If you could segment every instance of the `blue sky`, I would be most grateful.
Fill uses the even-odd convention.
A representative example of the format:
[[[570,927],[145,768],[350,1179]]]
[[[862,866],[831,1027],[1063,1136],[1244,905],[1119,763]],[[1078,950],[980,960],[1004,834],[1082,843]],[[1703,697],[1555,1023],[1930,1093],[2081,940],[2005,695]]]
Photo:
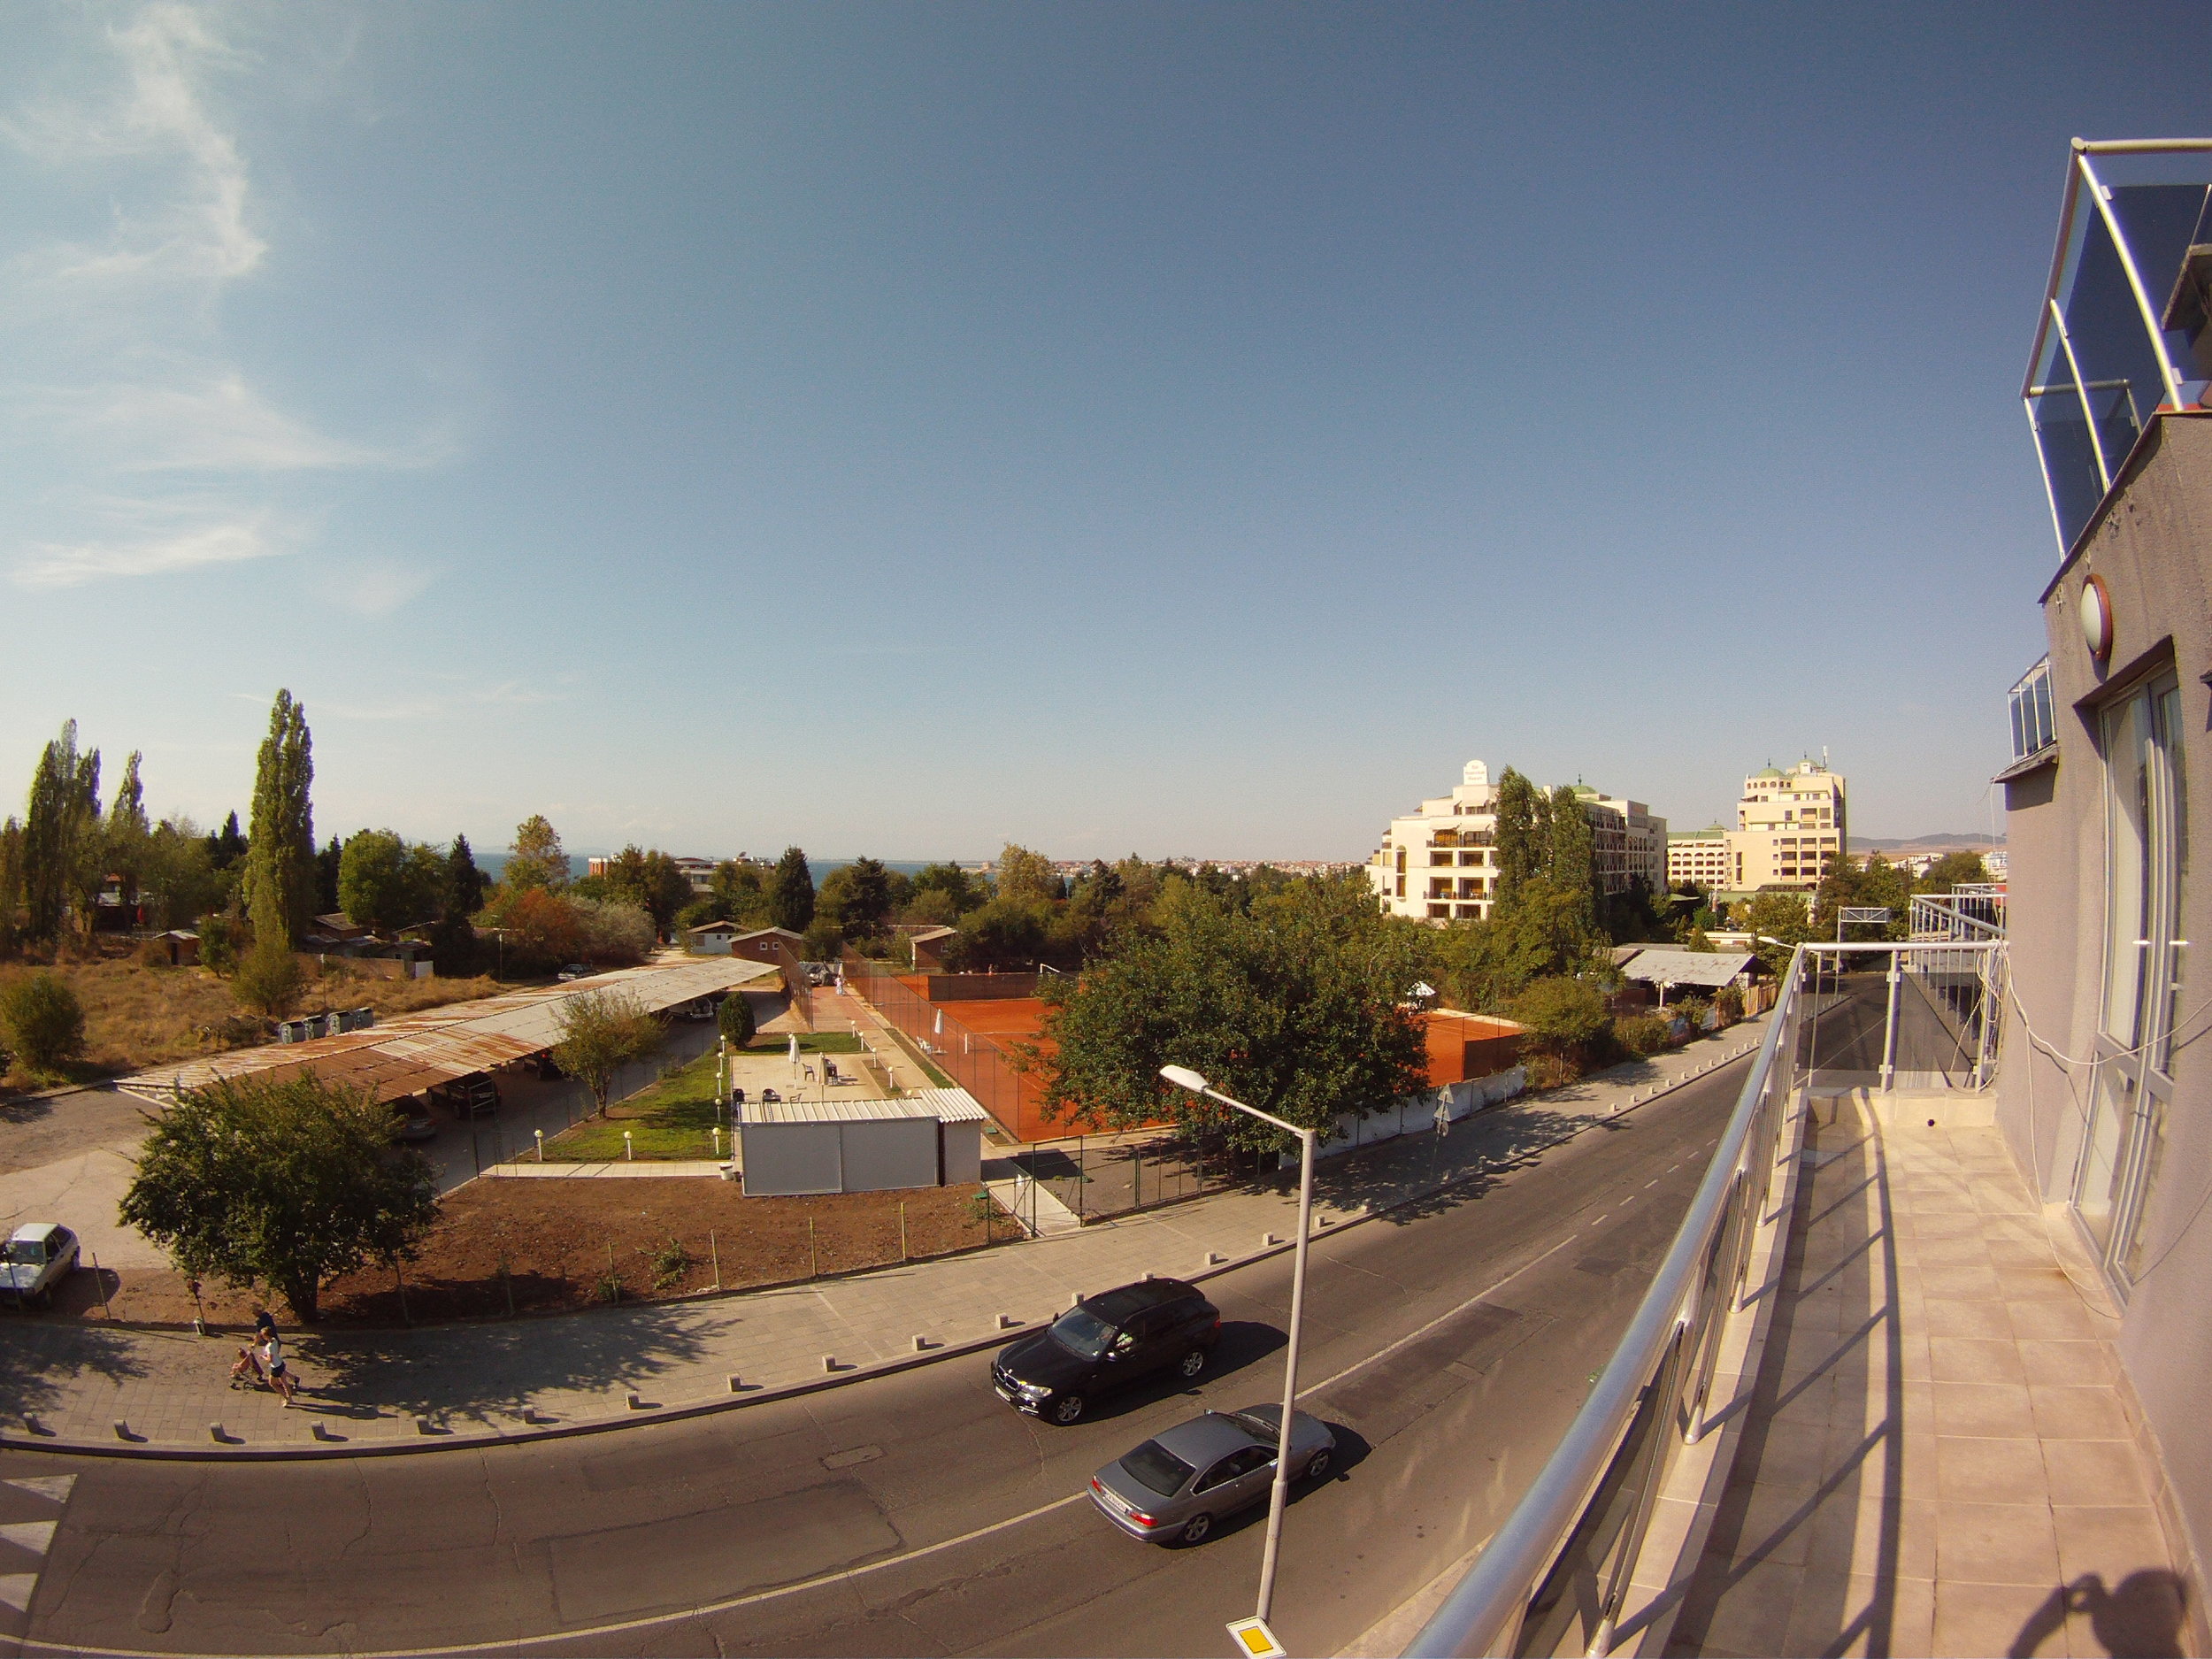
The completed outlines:
[[[1744,772],[1825,747],[1851,780],[1853,829],[1876,836],[1986,828],[2008,685],[2040,649],[2034,597],[2057,556],[2016,394],[2051,250],[2068,137],[2206,132],[2202,8],[380,5],[10,7],[0,62],[0,786],[70,716],[111,756],[143,749],[150,803],[211,821],[249,801],[253,750],[278,685],[303,699],[317,739],[317,824],[503,845],[520,816],[547,812],[573,848],[979,856],[1012,838],[1061,856],[1355,856],[1471,756],[1642,798],[1685,828],[1729,810]]]

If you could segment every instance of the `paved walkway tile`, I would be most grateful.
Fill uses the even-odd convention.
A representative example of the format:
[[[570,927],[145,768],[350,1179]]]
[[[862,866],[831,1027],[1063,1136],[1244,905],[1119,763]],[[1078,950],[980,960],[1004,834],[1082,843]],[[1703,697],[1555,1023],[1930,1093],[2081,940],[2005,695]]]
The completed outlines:
[[[2182,1652],[2180,1585],[2117,1388],[2112,1321],[2096,1288],[2078,1289],[2030,1195],[1993,1129],[1883,1128],[1847,1100],[1811,1129],[1774,1319],[1738,1456],[1669,1641],[1670,1654],[2106,1655]]]
[[[841,1368],[912,1356],[917,1335],[935,1346],[990,1338],[1002,1312],[1033,1330],[1054,1317],[1076,1297],[1143,1276],[1202,1273],[1210,1251],[1232,1262],[1260,1253],[1265,1234],[1286,1240],[1295,1225],[1295,1178],[1273,1182],[958,1256],[772,1290],[397,1333],[294,1333],[287,1353],[303,1388],[291,1410],[265,1392],[230,1389],[227,1374],[243,1334],[176,1333],[35,1318],[12,1325],[0,1352],[0,1430],[19,1440],[26,1415],[49,1437],[115,1444],[118,1420],[136,1440],[212,1447],[211,1424],[248,1447],[305,1442],[314,1422],[349,1441],[416,1437],[418,1414],[439,1430],[513,1429],[526,1409],[557,1424],[623,1415],[632,1391],[647,1405],[728,1399],[733,1372],[748,1386],[775,1387],[822,1378],[826,1356]],[[1445,1138],[1417,1133],[1324,1163],[1317,1173],[1316,1220],[1335,1224],[1511,1166],[1667,1083],[1699,1073],[1756,1043],[1764,1027],[1755,1021],[1682,1051],[1463,1120]]]

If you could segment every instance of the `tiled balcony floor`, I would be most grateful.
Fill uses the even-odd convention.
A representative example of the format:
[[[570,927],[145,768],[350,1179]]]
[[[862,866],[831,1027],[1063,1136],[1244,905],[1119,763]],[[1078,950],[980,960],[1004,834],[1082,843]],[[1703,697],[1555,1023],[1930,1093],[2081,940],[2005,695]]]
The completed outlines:
[[[2115,1386],[2114,1324],[2078,1291],[1994,1129],[1878,1128],[1863,1108],[1847,1099],[1809,1136],[1779,1295],[1735,1465],[1667,1647],[1680,1655],[2178,1655],[2186,1639],[2180,1594],[2144,1463]]]

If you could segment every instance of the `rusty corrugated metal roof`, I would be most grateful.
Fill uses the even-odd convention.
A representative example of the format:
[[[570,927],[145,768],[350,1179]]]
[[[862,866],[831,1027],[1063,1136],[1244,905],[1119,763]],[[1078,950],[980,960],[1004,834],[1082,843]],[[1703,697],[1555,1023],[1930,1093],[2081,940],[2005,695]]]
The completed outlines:
[[[741,957],[718,957],[649,964],[554,986],[529,987],[400,1016],[384,1025],[288,1045],[265,1045],[145,1071],[121,1079],[118,1087],[158,1103],[221,1078],[289,1076],[303,1071],[373,1090],[380,1100],[394,1100],[543,1051],[557,1041],[559,1005],[577,996],[617,988],[629,991],[650,1011],[660,1011],[776,973],[776,967]]]

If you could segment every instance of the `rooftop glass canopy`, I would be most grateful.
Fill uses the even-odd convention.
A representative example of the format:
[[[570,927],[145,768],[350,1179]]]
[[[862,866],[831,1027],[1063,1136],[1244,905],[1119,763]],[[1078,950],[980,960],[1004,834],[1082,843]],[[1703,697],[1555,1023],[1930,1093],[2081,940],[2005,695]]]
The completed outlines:
[[[2059,239],[2023,397],[2037,443],[2062,552],[2070,550],[2101,503],[2154,411],[2206,405],[2212,388],[2212,139],[2089,142],[2077,139],[2070,159]]]

